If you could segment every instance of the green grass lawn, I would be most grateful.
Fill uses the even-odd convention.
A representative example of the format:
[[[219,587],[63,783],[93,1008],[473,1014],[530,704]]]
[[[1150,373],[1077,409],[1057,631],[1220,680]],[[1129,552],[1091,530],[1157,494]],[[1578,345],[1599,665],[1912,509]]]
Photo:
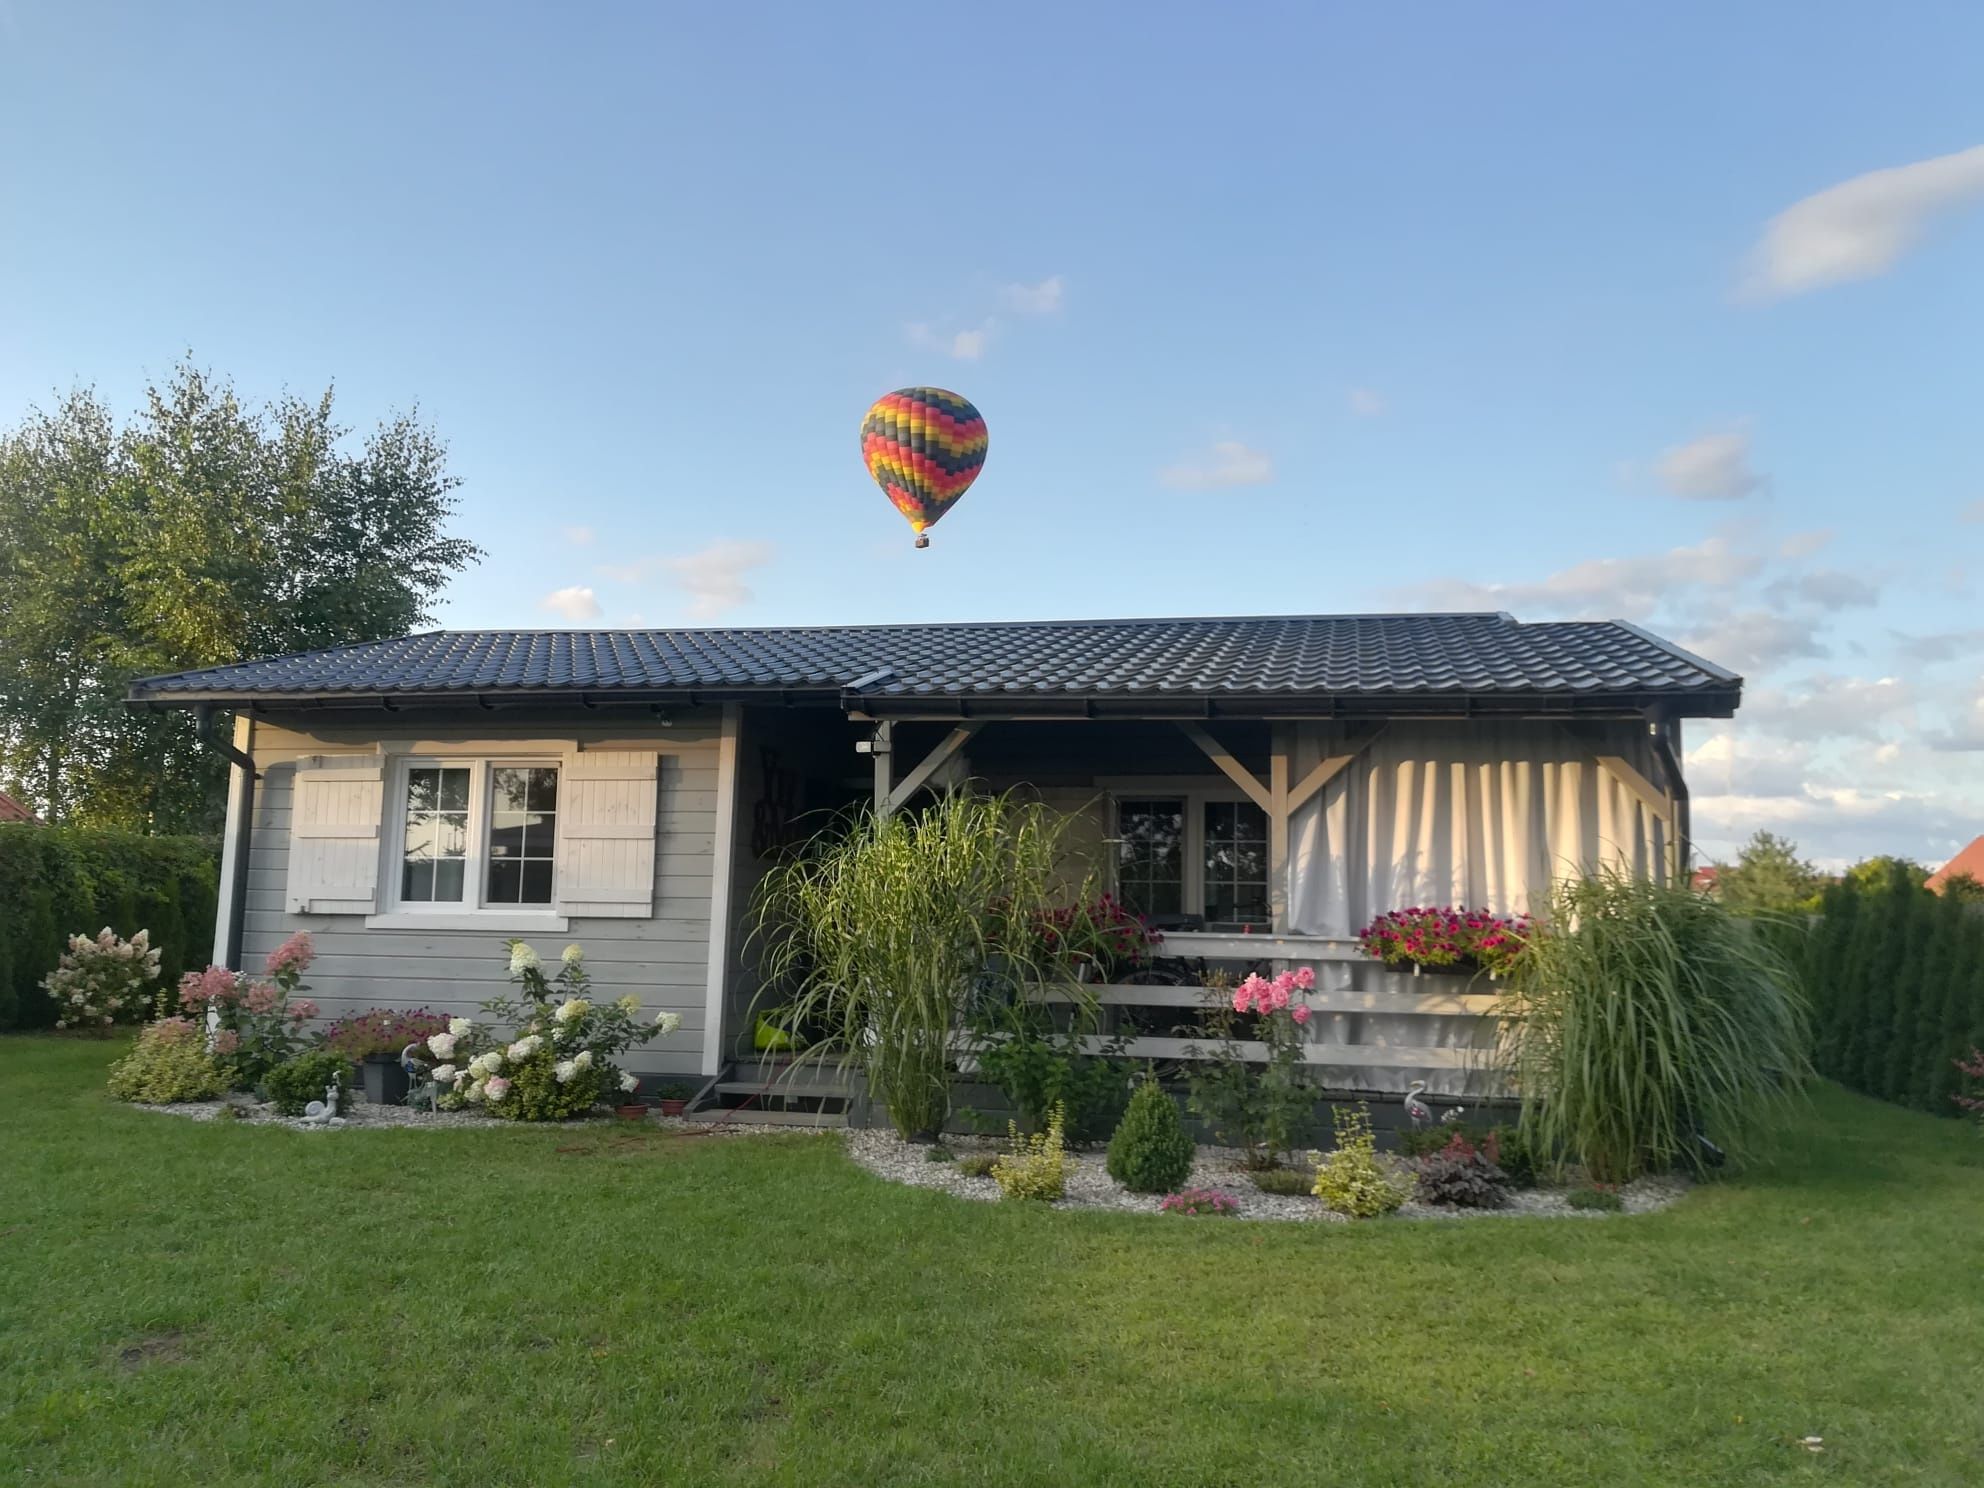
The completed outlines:
[[[1707,1188],[1653,1217],[1307,1227],[986,1207],[886,1185],[851,1166],[832,1137],[676,1138],[618,1127],[319,1134],[187,1122],[118,1107],[100,1092],[110,1046],[17,1037],[0,1042],[0,1481],[29,1484],[1003,1484],[1948,1484],[1984,1482],[1984,1146],[1976,1132],[1823,1089],[1773,1169]]]

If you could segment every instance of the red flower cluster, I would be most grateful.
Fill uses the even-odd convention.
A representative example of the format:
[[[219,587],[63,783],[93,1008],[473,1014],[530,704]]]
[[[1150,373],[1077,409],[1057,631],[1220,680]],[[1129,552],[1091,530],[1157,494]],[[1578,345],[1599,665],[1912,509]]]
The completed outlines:
[[[1035,918],[1043,949],[1048,956],[1067,954],[1101,959],[1114,968],[1130,969],[1142,966],[1161,937],[1145,920],[1106,892],[1092,902],[1039,912]]]
[[[1488,911],[1443,907],[1412,907],[1384,912],[1357,933],[1362,950],[1390,966],[1472,966],[1494,974],[1510,968],[1534,934],[1534,923],[1528,914],[1506,919]]]

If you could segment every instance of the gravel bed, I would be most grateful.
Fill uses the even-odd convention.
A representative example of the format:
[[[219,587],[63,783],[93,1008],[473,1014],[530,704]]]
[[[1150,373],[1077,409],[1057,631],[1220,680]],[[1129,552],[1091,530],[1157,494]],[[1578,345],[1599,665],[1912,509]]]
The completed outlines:
[[[1001,1198],[993,1178],[967,1176],[952,1162],[930,1161],[928,1147],[907,1143],[889,1129],[851,1129],[847,1134],[847,1148],[854,1162],[881,1178],[915,1187],[941,1190],[963,1199],[994,1202]],[[1217,1189],[1233,1197],[1238,1205],[1235,1217],[1260,1220],[1340,1223],[1349,1221],[1310,1197],[1266,1194],[1256,1188],[1234,1150],[1200,1146],[1188,1182],[1193,1186]],[[1106,1174],[1102,1151],[1073,1152],[1075,1167],[1068,1178],[1066,1196],[1052,1207],[1157,1214],[1158,1196],[1129,1193]],[[1571,1209],[1564,1198],[1568,1190],[1539,1189],[1515,1191],[1508,1206],[1497,1210],[1471,1210],[1409,1202],[1395,1216],[1401,1219],[1443,1221],[1513,1217],[1607,1218],[1607,1212]],[[1686,1181],[1674,1178],[1646,1178],[1623,1187],[1624,1214],[1647,1213],[1672,1203],[1688,1189]],[[1002,1151],[1003,1143],[981,1138],[947,1138],[945,1145],[955,1154]]]
[[[340,1127],[308,1125],[302,1118],[277,1115],[273,1105],[238,1096],[232,1099],[168,1104],[133,1103],[134,1108],[199,1121],[217,1120],[230,1105],[241,1110],[240,1124],[280,1126],[303,1131],[346,1131],[362,1129],[409,1128],[431,1129],[468,1127],[512,1128],[533,1123],[519,1123],[473,1111],[436,1111],[399,1105],[378,1105],[354,1097]],[[805,1129],[775,1126],[733,1125],[713,1127],[711,1123],[678,1117],[665,1117],[652,1110],[640,1124],[665,1130],[724,1136],[806,1134]],[[620,1118],[602,1114],[552,1124],[561,1126],[614,1124]]]

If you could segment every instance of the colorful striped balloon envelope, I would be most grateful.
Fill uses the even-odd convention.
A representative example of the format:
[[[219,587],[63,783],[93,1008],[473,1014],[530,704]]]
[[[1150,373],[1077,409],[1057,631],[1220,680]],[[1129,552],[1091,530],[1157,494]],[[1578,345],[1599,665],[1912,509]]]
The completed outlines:
[[[918,549],[929,546],[928,530],[949,510],[973,483],[985,461],[989,441],[984,419],[971,403],[954,392],[932,387],[912,387],[889,393],[871,406],[861,426],[862,454],[867,469],[895,507],[910,521]]]

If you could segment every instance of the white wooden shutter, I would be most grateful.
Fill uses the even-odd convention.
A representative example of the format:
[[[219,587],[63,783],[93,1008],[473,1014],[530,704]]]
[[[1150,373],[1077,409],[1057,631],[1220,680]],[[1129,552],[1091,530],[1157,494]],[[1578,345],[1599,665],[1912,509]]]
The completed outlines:
[[[570,916],[649,917],[653,908],[658,792],[658,755],[652,751],[601,751],[568,756],[560,776],[560,831],[557,894],[559,912]]]
[[[383,791],[382,769],[375,762],[343,768],[297,768],[293,781],[286,906],[289,913],[371,914],[376,907]]]

